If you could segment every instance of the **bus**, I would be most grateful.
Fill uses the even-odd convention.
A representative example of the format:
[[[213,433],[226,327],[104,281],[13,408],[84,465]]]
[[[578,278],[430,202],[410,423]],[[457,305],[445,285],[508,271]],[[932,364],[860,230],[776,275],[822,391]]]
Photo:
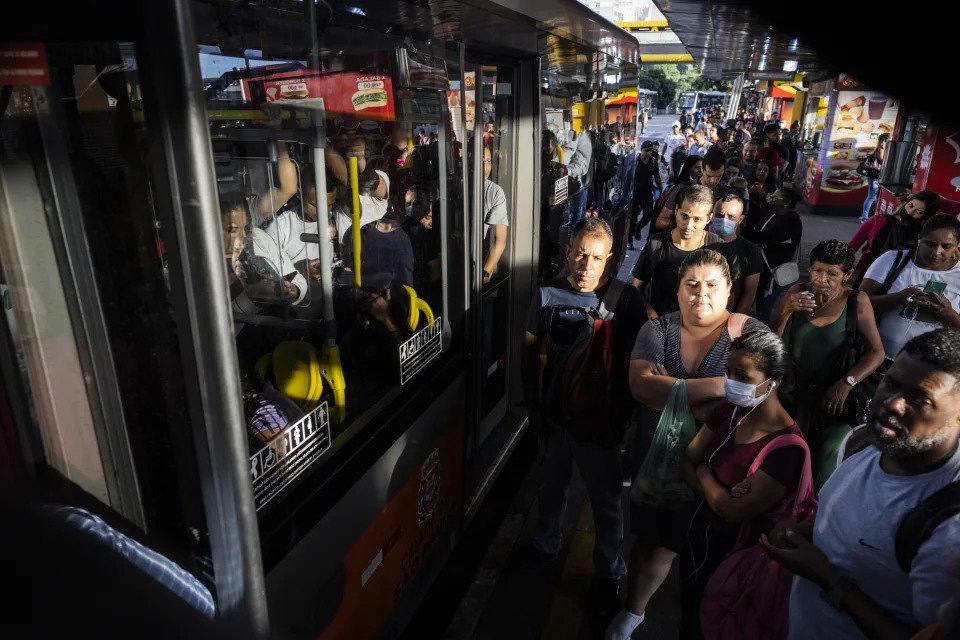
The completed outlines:
[[[578,3],[547,2],[530,11],[447,3],[438,18],[423,3],[169,0],[135,5],[121,0],[80,0],[59,13],[40,3],[23,5],[21,19],[0,25],[0,42],[21,64],[0,93],[0,291],[9,302],[0,316],[0,477],[6,497],[38,495],[69,510],[37,515],[36,523],[58,543],[7,550],[10,562],[46,562],[13,571],[42,581],[80,571],[71,589],[26,588],[24,618],[39,637],[59,635],[108,621],[130,637],[185,637],[369,639],[398,637],[527,433],[519,363],[527,311],[539,281],[529,266],[540,261],[542,217],[563,209],[574,188],[564,172],[541,173],[542,149],[566,132],[585,85],[613,91],[596,60],[637,68],[637,40]],[[150,573],[124,561],[123,580],[93,561],[115,552],[106,542],[119,539]],[[402,244],[410,263],[388,260],[395,242]],[[601,127],[602,102],[592,101],[590,114]],[[166,589],[157,576],[172,576],[181,590]],[[99,545],[96,555],[62,551]],[[629,205],[613,227],[626,229]],[[484,214],[496,199],[499,219]],[[56,614],[79,606],[83,616]]]
[[[721,91],[684,91],[679,94],[677,103],[679,111],[692,111],[698,109],[709,109],[715,107],[724,107],[728,104],[729,94]]]

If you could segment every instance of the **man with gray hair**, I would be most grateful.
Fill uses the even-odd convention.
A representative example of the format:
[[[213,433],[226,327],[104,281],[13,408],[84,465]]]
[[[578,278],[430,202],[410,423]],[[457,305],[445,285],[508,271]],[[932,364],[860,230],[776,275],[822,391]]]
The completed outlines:
[[[876,390],[867,424],[852,432],[842,449],[845,458],[822,489],[817,516],[797,525],[776,527],[760,540],[768,555],[796,574],[790,599],[790,638],[911,638],[922,628],[938,622],[941,606],[960,590],[960,578],[949,574],[946,562],[956,553],[960,530],[960,330],[951,328],[924,333],[907,342]]]
[[[596,533],[594,551],[595,576],[589,609],[600,618],[611,616],[619,607],[618,588],[627,571],[621,552],[623,533],[620,445],[633,405],[630,395],[628,371],[630,348],[646,318],[641,297],[634,288],[607,275],[613,235],[607,223],[597,218],[586,218],[576,226],[566,251],[570,274],[538,288],[528,312],[522,358],[522,377],[531,427],[546,441],[546,456],[539,498],[539,521],[531,545],[525,552],[524,564],[555,561],[562,550],[561,528],[573,463],[577,465],[591,501]],[[547,355],[541,377],[541,346]],[[603,351],[613,355],[603,365]]]

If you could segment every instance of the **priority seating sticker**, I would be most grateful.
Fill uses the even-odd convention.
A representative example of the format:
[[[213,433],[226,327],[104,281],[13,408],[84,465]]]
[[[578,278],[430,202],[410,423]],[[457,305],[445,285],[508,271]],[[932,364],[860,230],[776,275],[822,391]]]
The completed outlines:
[[[254,493],[255,504],[258,511],[277,496],[318,459],[330,449],[332,440],[327,402],[323,402],[309,413],[287,427],[250,458],[250,470]]]
[[[429,324],[400,345],[399,352],[401,384],[405,384],[428,365],[432,360],[439,356],[442,350],[442,322],[440,317],[436,317],[433,323]]]

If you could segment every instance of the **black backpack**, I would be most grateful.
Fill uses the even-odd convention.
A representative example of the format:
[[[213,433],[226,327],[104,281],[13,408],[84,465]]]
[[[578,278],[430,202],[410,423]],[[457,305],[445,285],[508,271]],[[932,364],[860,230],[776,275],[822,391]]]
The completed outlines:
[[[960,513],[960,480],[948,484],[922,500],[903,517],[896,530],[894,544],[896,558],[899,566],[905,573],[909,573],[913,562],[920,548],[931,536],[939,525],[948,519]],[[859,427],[851,433],[845,446],[843,460],[865,449],[869,444],[867,427]]]
[[[593,143],[593,173],[594,171],[593,180],[597,185],[603,185],[616,174],[616,159],[607,144],[606,144],[602,135],[597,135]]]
[[[613,447],[621,438],[619,419],[622,412],[613,393],[614,379],[614,367],[618,361],[614,352],[614,314],[627,284],[617,279],[611,279],[598,308],[555,305],[547,308],[549,315],[546,325],[547,368],[542,384],[541,403],[551,421],[561,425],[579,442],[591,442]]]

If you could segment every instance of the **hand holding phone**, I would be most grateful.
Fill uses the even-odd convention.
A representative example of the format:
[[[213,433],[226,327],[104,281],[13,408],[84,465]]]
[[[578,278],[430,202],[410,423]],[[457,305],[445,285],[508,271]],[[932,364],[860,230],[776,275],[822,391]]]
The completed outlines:
[[[923,288],[923,292],[926,294],[934,294],[938,296],[943,295],[946,289],[947,283],[943,281],[933,280],[929,280]]]

